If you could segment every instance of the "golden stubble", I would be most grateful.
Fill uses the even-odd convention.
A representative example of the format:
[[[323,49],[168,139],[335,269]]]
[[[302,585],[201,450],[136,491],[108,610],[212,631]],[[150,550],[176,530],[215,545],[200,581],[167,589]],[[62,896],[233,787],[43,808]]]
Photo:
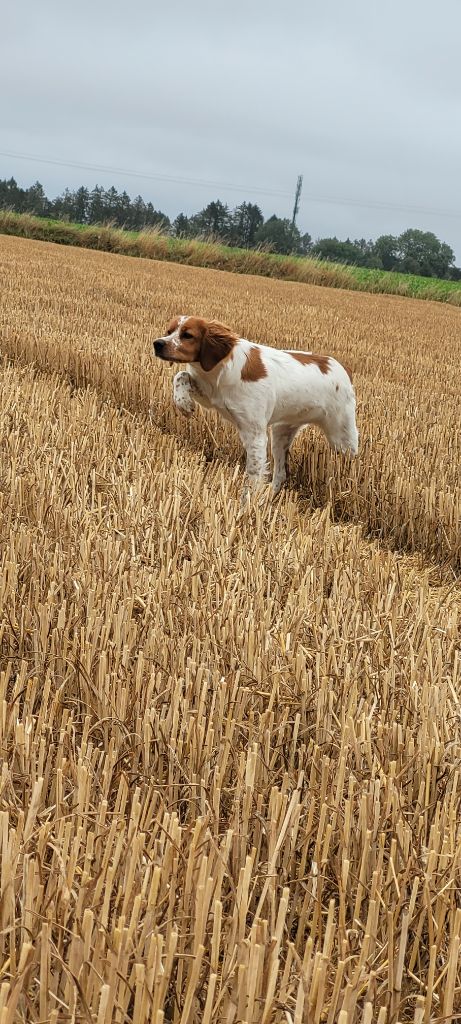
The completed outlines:
[[[459,428],[460,342],[458,311],[436,305],[245,278],[1,238],[3,363],[0,396],[0,595],[1,1021],[75,1021],[294,1022],[430,1021],[461,1012],[460,942],[460,754]],[[185,422],[171,406],[171,370],[152,359],[149,344],[179,308],[223,320],[254,341],[329,353],[352,365],[362,446],[356,462],[332,456],[319,433],[306,433],[296,442],[290,462],[291,488],[273,503],[262,499],[241,512],[240,446],[228,426],[200,412]],[[210,428],[220,449],[212,452]]]

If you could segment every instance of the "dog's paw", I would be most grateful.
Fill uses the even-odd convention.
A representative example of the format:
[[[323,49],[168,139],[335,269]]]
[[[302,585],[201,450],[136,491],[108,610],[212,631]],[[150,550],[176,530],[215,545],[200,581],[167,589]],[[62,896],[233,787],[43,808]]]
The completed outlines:
[[[175,405],[177,409],[184,417],[189,418],[193,415],[195,406],[192,401],[191,406],[182,404],[176,401]]]
[[[194,412],[195,408],[195,403],[190,394],[191,393],[186,393],[182,395],[175,396],[174,401],[176,407],[181,414],[187,417],[191,417]]]

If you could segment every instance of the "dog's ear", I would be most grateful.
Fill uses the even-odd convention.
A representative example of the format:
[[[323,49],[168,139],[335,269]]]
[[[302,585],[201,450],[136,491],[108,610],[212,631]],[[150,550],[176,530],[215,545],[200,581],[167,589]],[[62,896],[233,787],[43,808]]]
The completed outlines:
[[[201,344],[199,359],[202,369],[207,372],[211,370],[230,353],[237,340],[237,336],[227,326],[216,321],[206,322]]]

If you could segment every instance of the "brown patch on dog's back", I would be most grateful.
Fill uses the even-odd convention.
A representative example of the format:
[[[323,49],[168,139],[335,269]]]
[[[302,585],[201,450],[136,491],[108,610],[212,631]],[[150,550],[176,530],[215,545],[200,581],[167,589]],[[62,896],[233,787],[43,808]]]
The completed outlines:
[[[351,369],[346,365],[345,364],[341,364],[346,372],[348,376],[351,383],[352,383],[353,380],[352,373]]]
[[[267,377],[267,370],[263,362],[259,348],[255,346],[252,346],[247,356],[246,361],[241,370],[241,378],[243,381],[254,382]]]
[[[302,352],[291,351],[287,353],[299,362],[306,365],[313,364],[317,365],[323,374],[327,374],[330,370],[329,360],[329,356],[318,355]]]

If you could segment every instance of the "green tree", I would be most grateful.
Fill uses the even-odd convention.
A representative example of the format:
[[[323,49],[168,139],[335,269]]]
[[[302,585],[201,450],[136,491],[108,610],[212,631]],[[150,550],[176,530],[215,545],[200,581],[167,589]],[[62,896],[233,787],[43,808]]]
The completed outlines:
[[[75,213],[75,218],[78,223],[85,223],[87,222],[89,206],[89,193],[87,188],[83,186],[80,186],[75,193],[74,203]]]
[[[189,237],[190,231],[190,227],[189,218],[183,213],[179,213],[173,223],[173,230],[176,237],[185,238]]]
[[[454,265],[455,256],[450,246],[442,242],[431,232],[425,232],[418,229],[408,229],[399,236],[398,241],[399,269],[408,273],[418,273],[424,276],[430,276],[444,278],[449,276],[450,268]]]
[[[374,250],[374,243],[370,240],[363,239],[350,240],[352,239],[340,240],[335,236],[329,238],[317,239],[311,250],[312,255],[322,259],[354,266],[383,269],[381,262]]]
[[[228,206],[219,200],[215,200],[197,214],[190,218],[189,222],[189,226],[194,237],[202,235],[209,236],[225,241],[229,238],[231,230],[231,219]]]
[[[322,259],[334,262],[357,265],[363,265],[363,253],[359,245],[353,242],[349,239],[342,241],[335,237],[329,237],[325,238],[317,239],[312,248],[312,255]]]
[[[42,216],[46,214],[48,205],[48,201],[43,188],[40,182],[37,181],[25,191],[24,198],[24,209],[28,212],[35,215]]]
[[[70,189],[66,188],[62,194],[56,198],[52,204],[52,214],[60,219],[72,221],[76,219],[75,202],[75,194]]]
[[[255,204],[244,202],[235,208],[230,216],[230,240],[232,244],[247,248],[253,247],[256,233],[263,224],[264,220],[263,215],[259,207]]]
[[[373,246],[373,252],[381,268],[385,270],[391,270],[396,269],[399,260],[398,251],[398,239],[392,235],[382,235],[377,238]]]
[[[142,230],[146,223],[146,206],[144,201],[140,195],[137,195],[131,204],[130,219],[129,224],[132,230]]]
[[[278,218],[274,213],[255,233],[255,244],[268,246],[271,250],[277,253],[285,254],[298,253],[300,244],[300,233],[296,226],[293,227],[291,221],[287,218]]]
[[[25,191],[19,187],[15,179],[12,177],[9,179],[0,180],[0,208],[5,209],[11,209],[17,212],[22,212],[25,208]]]
[[[118,226],[128,228],[130,227],[131,212],[131,201],[129,196],[125,190],[118,196],[118,201],[116,205],[115,219]]]
[[[353,244],[360,254],[356,264],[368,268],[382,269],[382,264],[374,249],[374,243],[372,239],[367,240],[364,238],[354,240]]]
[[[88,219],[89,223],[101,223],[105,217],[105,213],[104,190],[102,186],[96,185],[90,193],[89,204]]]
[[[373,247],[375,255],[380,261],[383,270],[393,270],[399,260],[399,241],[391,234],[380,234]]]
[[[299,243],[298,251],[300,255],[310,255],[312,252],[312,239],[310,233],[305,233],[300,236]]]
[[[117,216],[120,205],[120,197],[115,187],[113,185],[103,193],[104,216],[104,221],[117,221]]]
[[[167,215],[160,211],[156,210],[151,202],[146,203],[146,213],[145,226],[155,227],[165,229],[170,229],[170,221]]]

